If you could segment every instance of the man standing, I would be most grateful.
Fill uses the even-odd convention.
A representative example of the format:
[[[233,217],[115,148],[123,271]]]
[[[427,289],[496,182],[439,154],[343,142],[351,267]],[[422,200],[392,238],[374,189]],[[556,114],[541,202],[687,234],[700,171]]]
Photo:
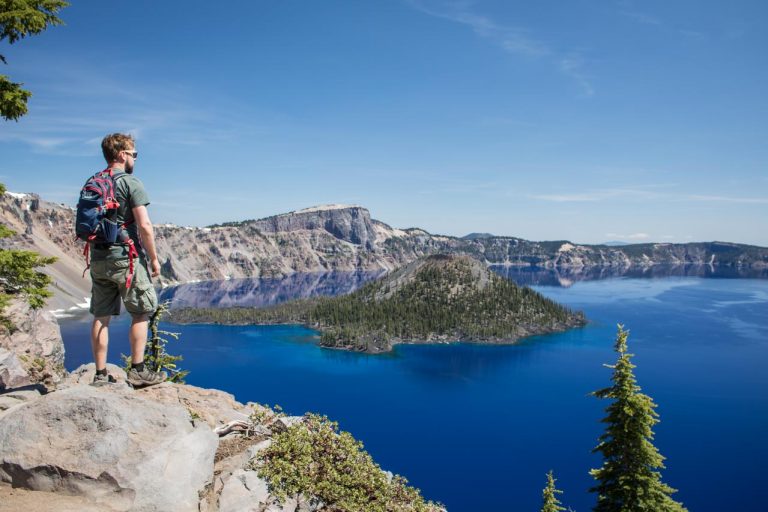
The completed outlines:
[[[125,241],[112,244],[102,244],[91,242],[91,254],[90,273],[92,281],[92,293],[90,311],[94,316],[91,332],[92,347],[96,368],[93,385],[115,382],[114,377],[107,374],[106,363],[108,347],[108,330],[111,317],[119,315],[121,299],[132,318],[129,337],[132,364],[127,376],[128,382],[136,387],[147,386],[163,382],[168,376],[163,372],[156,372],[144,367],[144,353],[147,340],[148,318],[157,308],[157,297],[150,276],[157,277],[161,271],[156,251],[153,228],[147,210],[149,199],[141,181],[133,176],[135,161],[138,157],[133,136],[117,133],[105,137],[102,142],[102,152],[115,181],[115,198],[118,203],[117,221],[128,234],[120,238]],[[129,239],[139,251],[134,266],[131,255],[132,248]],[[132,265],[134,269],[133,279],[127,279]]]

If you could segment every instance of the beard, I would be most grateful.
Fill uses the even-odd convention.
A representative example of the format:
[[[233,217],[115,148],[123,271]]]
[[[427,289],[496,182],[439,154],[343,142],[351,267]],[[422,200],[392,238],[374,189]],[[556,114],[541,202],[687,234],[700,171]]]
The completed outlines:
[[[134,170],[134,163],[132,162],[126,161],[124,167],[124,171],[128,174],[132,174]]]

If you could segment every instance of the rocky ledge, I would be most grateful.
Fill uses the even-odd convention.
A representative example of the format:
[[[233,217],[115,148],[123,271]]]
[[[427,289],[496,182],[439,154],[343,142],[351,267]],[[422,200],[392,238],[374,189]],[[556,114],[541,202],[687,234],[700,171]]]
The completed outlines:
[[[312,416],[287,416],[256,403],[240,404],[229,393],[182,384],[164,383],[137,391],[127,384],[125,371],[113,365],[107,366],[117,382],[96,387],[91,385],[95,370],[94,364],[82,366],[64,378],[53,392],[38,384],[0,391],[0,511],[55,512],[169,512],[330,512],[350,509],[325,505],[319,496],[296,493],[282,496],[258,470],[270,448],[281,444],[280,436],[288,436],[299,428],[300,436],[311,435]],[[419,501],[417,506],[397,509],[427,512],[445,512],[444,508]],[[395,486],[398,478],[376,469],[389,484]]]
[[[56,391],[46,393],[44,388],[25,387],[0,394],[0,483],[2,506],[14,510],[26,509],[24,503],[47,503],[52,511],[72,506],[74,510],[154,512],[180,511],[234,512],[238,511],[307,512],[319,509],[317,502],[301,496],[281,502],[270,493],[268,484],[248,464],[259,451],[269,446],[271,436],[303,418],[276,417],[271,411],[257,404],[240,404],[228,393],[186,385],[166,383],[136,391],[125,384],[125,372],[110,364],[109,372],[117,377],[117,383],[96,387],[90,386],[94,371],[92,364],[78,369],[61,382]],[[230,426],[246,424],[255,412],[260,419],[246,439]]]

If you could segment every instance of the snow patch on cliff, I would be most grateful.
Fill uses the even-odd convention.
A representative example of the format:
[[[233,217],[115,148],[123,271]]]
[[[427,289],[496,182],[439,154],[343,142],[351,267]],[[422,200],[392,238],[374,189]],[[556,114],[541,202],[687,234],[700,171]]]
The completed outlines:
[[[378,221],[373,221],[372,224],[374,232],[376,236],[376,242],[380,243],[387,239],[394,237],[404,237],[408,234],[404,231],[390,226],[386,224],[382,223]]]
[[[10,196],[16,199],[23,199],[29,196],[29,194],[22,193],[18,193],[7,191],[5,193]]]

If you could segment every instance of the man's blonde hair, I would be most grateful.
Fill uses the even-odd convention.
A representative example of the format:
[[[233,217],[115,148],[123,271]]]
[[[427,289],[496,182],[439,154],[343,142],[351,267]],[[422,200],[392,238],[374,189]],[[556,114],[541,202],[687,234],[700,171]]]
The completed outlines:
[[[120,152],[135,148],[135,142],[133,138],[130,134],[114,133],[104,137],[101,144],[103,155],[107,163],[111,163],[117,159]]]

